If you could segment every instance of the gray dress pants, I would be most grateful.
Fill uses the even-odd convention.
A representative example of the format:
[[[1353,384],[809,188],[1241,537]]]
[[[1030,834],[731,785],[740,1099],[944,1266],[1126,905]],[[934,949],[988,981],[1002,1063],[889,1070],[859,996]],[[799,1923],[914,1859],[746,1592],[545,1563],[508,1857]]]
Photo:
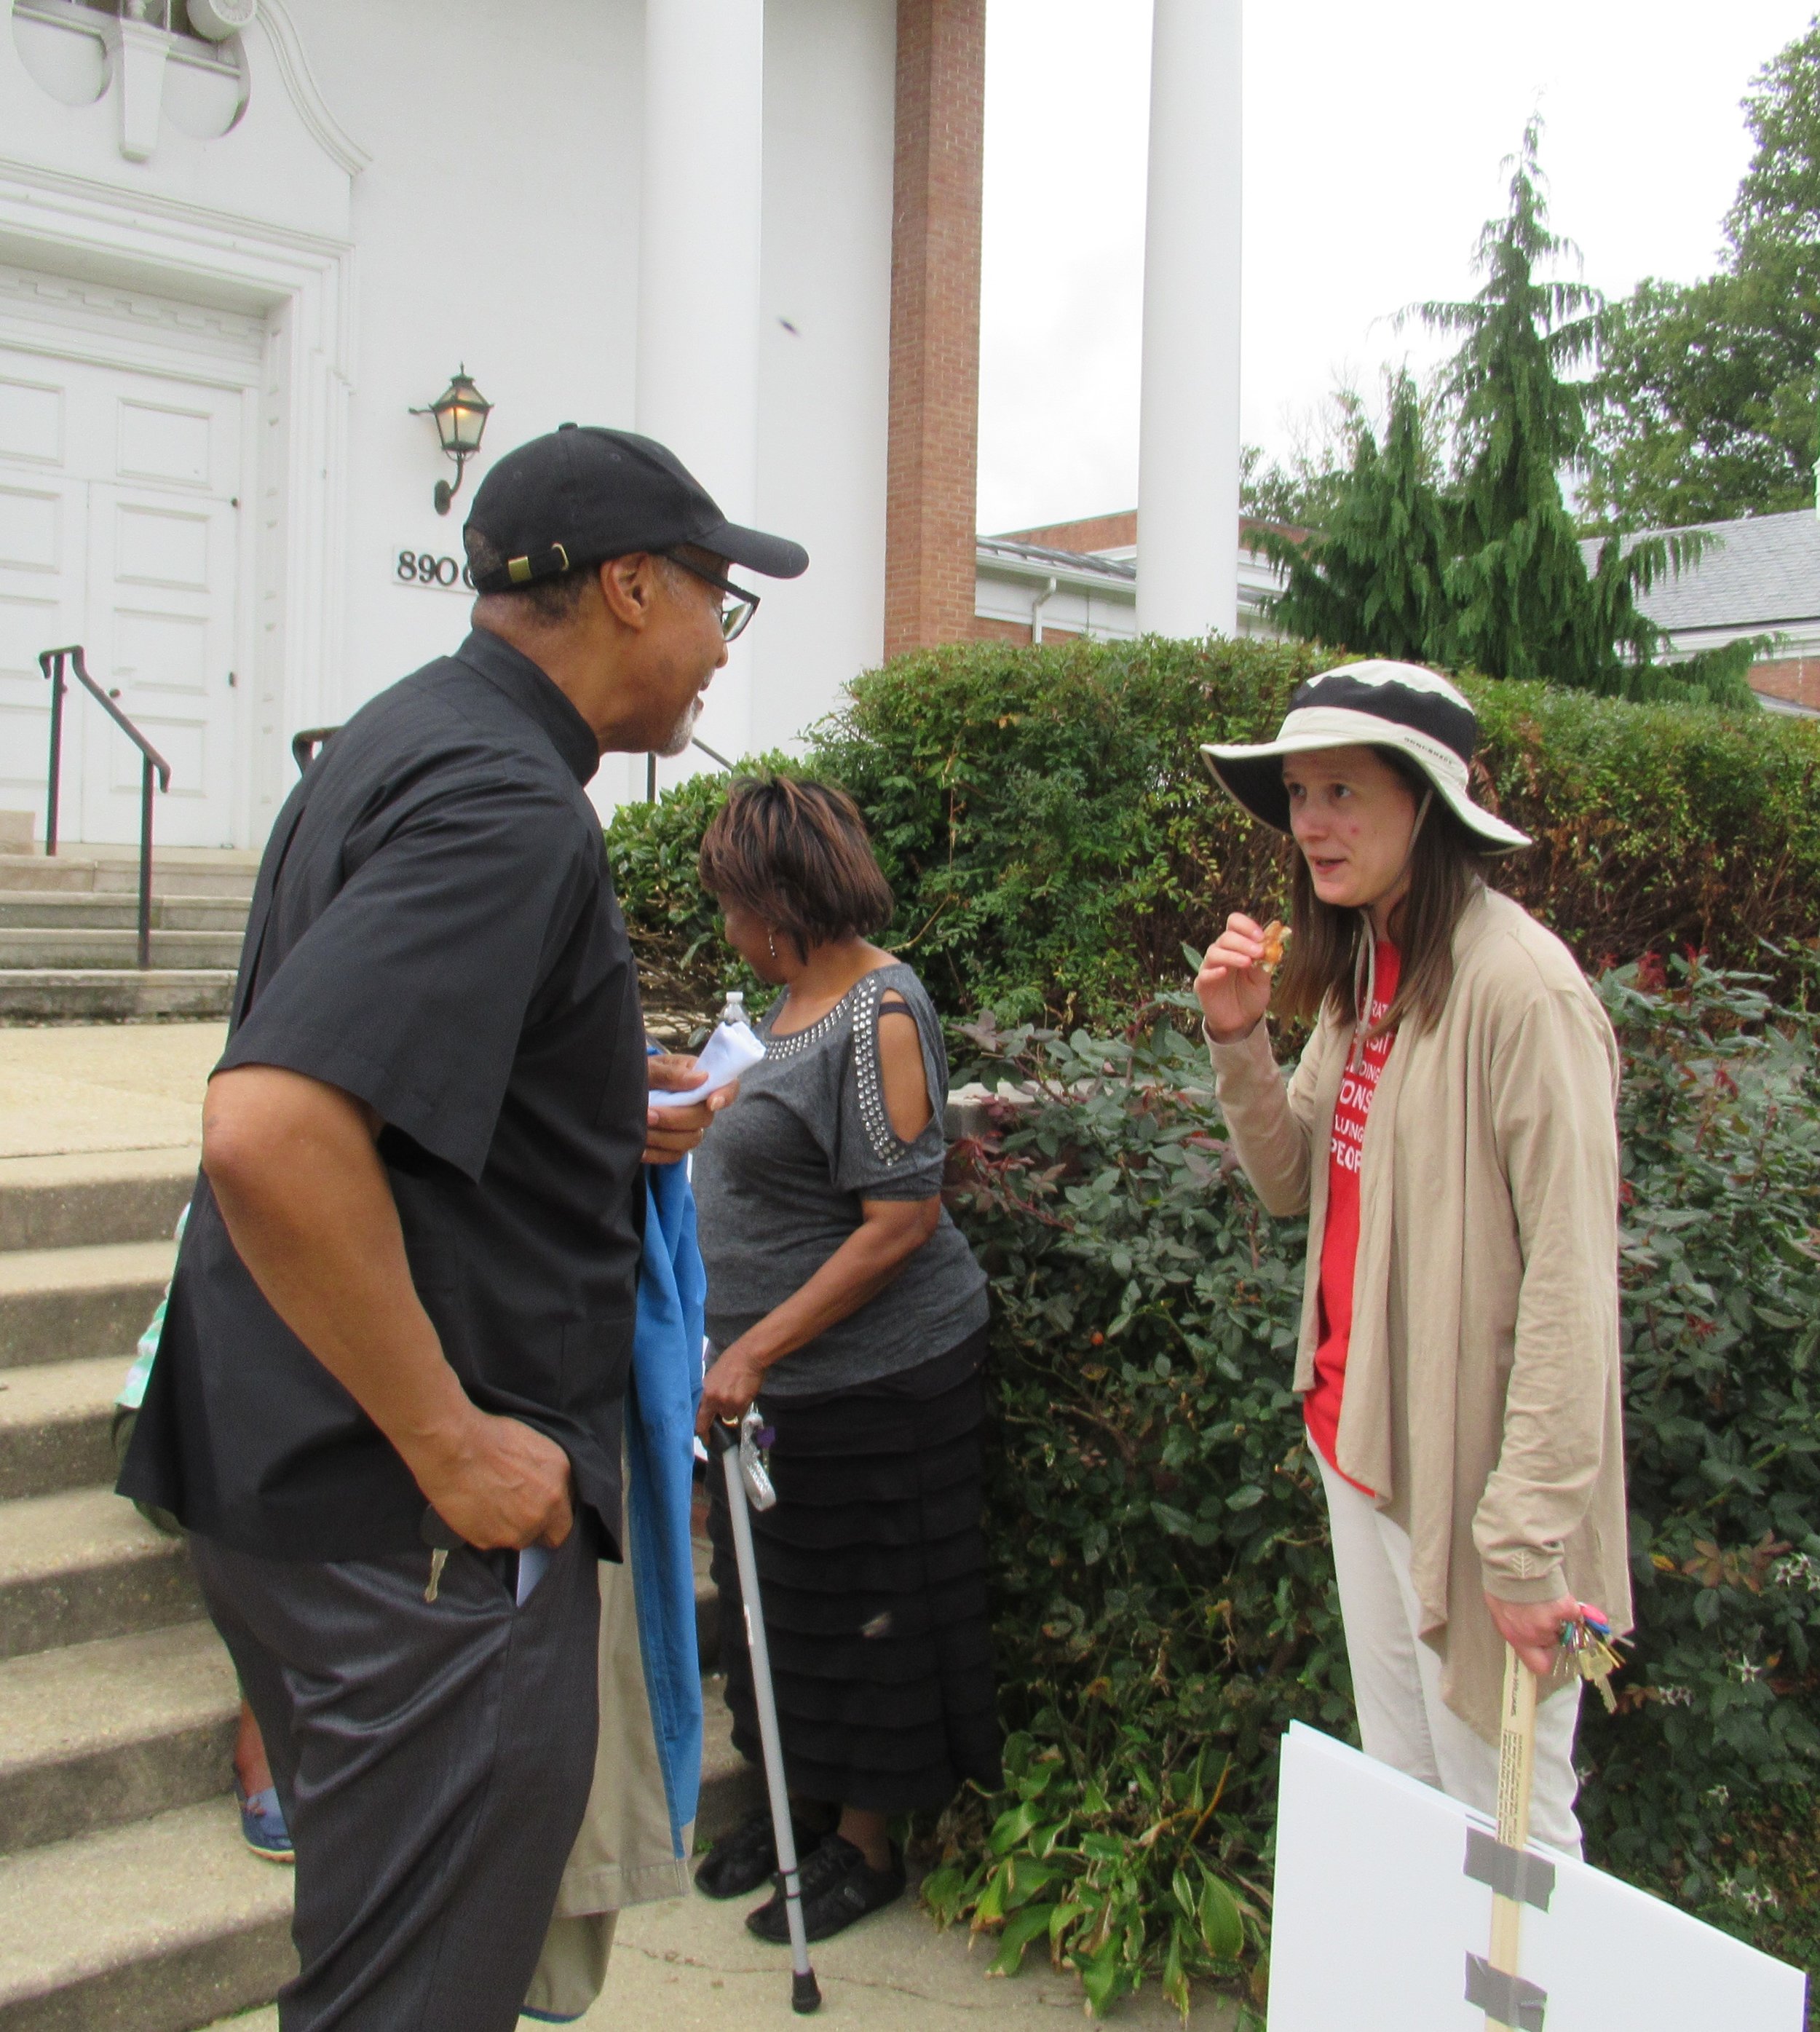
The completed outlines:
[[[433,1604],[425,1602],[428,1550],[341,1563],[289,1562],[246,1556],[200,1537],[191,1539],[192,1559],[207,1604],[259,1722],[297,1853],[295,1937],[301,1969],[278,2001],[282,2032],[512,2032],[544,1940],[565,1865],[588,1799],[596,1742],[598,1593],[593,1530],[581,1518],[524,1604],[516,1604],[510,1583],[514,1556],[452,1552]]]

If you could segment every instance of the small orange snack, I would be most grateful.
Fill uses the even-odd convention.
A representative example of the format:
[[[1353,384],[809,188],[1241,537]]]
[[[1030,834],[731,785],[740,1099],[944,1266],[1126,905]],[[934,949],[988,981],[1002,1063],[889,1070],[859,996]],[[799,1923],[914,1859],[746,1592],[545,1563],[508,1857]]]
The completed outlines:
[[[1282,961],[1285,942],[1291,935],[1287,928],[1280,921],[1273,920],[1265,928],[1262,934],[1263,950],[1261,963],[1266,972],[1273,972]]]

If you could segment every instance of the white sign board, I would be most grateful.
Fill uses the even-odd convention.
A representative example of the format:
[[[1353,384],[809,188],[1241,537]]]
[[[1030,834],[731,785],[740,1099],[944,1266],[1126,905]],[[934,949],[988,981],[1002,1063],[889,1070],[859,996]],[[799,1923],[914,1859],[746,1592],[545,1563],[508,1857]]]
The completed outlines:
[[[1269,1982],[1268,2032],[1481,2032],[1486,2012],[1466,2000],[1467,1956],[1488,1953],[1493,1892],[1463,1872],[1469,1830],[1493,1825],[1456,1801],[1299,1724],[1286,1738],[1282,1755]],[[1546,1911],[1523,1906],[1520,1974],[1544,1992],[1543,2032],[1804,2032],[1807,1982],[1803,1974],[1578,1859],[1532,1844],[1556,1871]]]

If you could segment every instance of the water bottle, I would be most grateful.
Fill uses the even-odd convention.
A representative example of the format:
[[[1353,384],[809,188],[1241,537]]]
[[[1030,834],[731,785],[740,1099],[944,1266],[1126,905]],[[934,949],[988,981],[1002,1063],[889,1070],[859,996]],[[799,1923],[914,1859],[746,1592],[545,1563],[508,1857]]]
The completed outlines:
[[[742,991],[730,988],[717,1020],[717,1025],[741,1025],[747,1024],[749,1020],[745,1007]]]

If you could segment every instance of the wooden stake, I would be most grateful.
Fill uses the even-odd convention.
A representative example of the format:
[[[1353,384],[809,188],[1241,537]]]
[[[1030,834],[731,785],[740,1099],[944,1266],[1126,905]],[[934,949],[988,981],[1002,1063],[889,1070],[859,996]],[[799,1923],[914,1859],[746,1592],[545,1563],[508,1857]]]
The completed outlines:
[[[1534,1750],[1536,1680],[1513,1649],[1507,1645],[1501,1705],[1497,1837],[1502,1845],[1521,1851],[1527,1846]],[[1522,1901],[1493,1893],[1489,1963],[1492,1969],[1514,1976],[1519,1974]],[[1487,2027],[1503,2026],[1504,2022],[1486,2015]]]

